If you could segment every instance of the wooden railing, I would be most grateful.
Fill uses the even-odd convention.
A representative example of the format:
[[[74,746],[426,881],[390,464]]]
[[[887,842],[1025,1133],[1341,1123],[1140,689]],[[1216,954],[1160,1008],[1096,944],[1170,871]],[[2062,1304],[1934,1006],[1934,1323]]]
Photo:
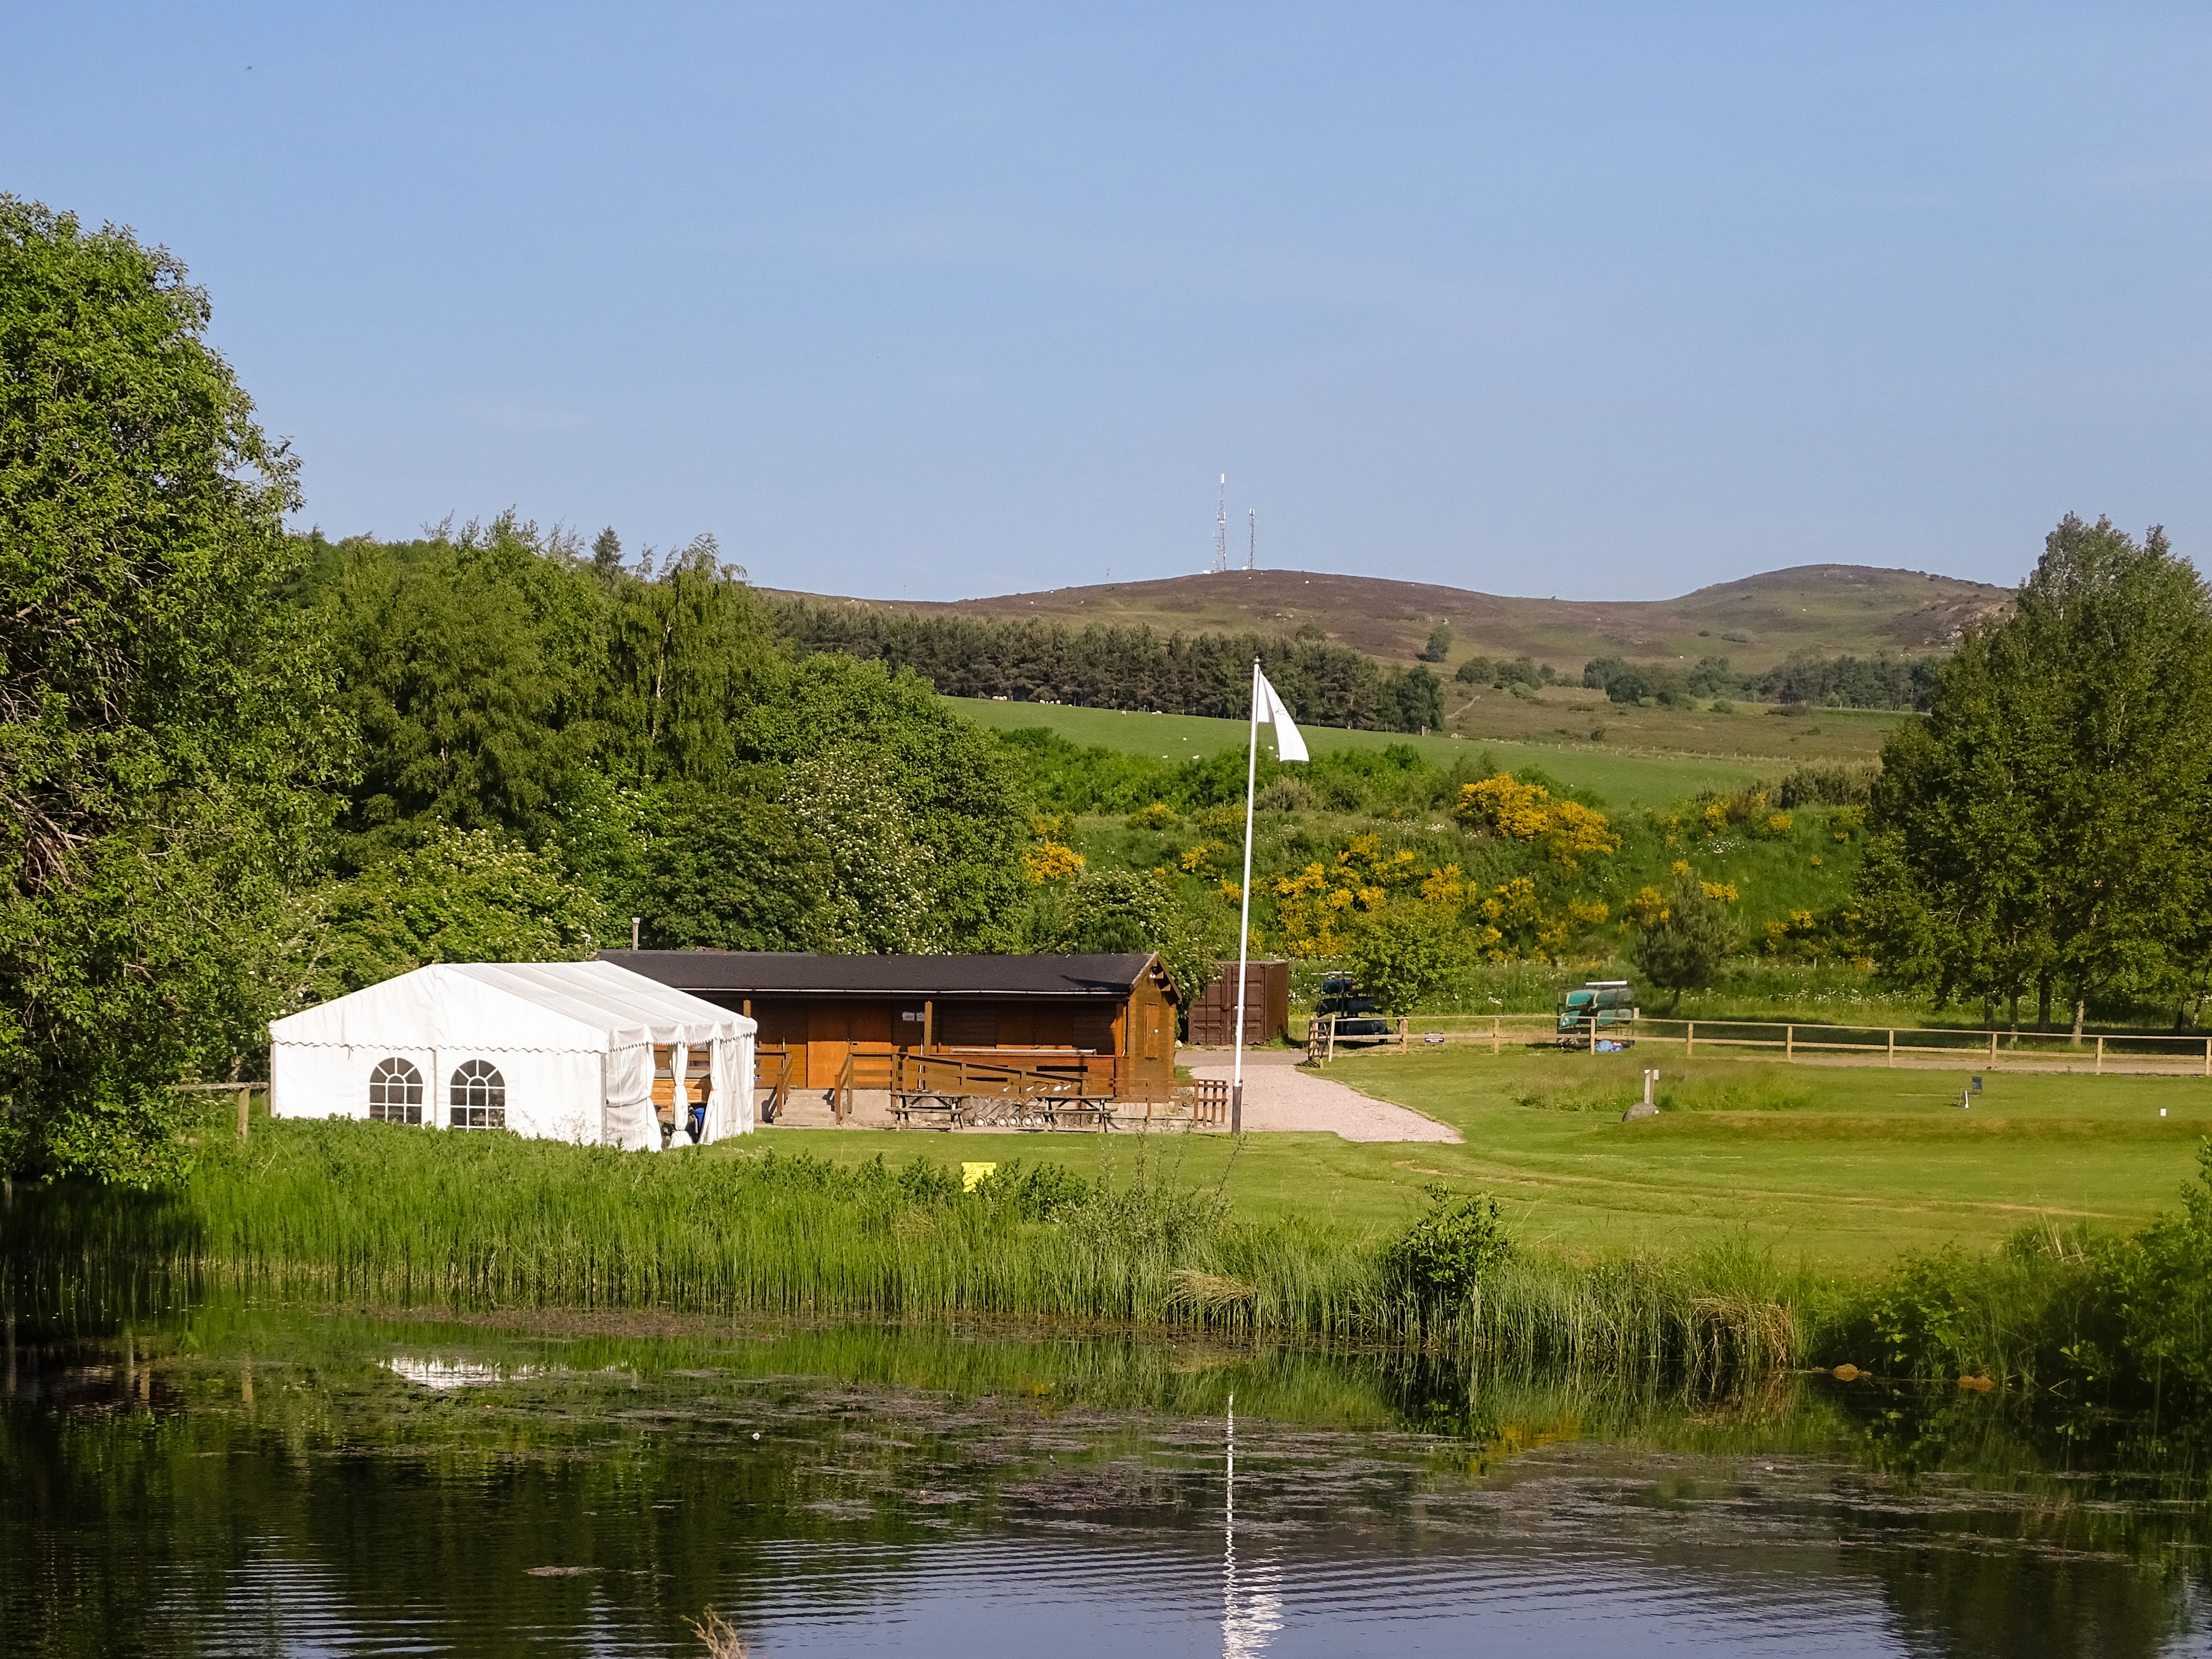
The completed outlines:
[[[1403,1016],[1395,1018],[1371,1014],[1340,1017],[1370,1023],[1379,1021],[1395,1028],[1383,1033],[1340,1037],[1337,1031],[1340,1016],[1315,1016],[1309,1023],[1307,1033],[1308,1062],[1322,1065],[1334,1058],[1338,1042],[1357,1042],[1370,1046],[1394,1043],[1401,1053],[1407,1048],[1410,1021]]]
[[[1848,1065],[2021,1066],[2045,1070],[2212,1076],[2212,1036],[2085,1032],[2078,1041],[2069,1032],[1943,1027],[1886,1027],[1804,1022],[1663,1018],[1645,1015],[1632,1024],[1603,1025],[1597,1035],[1644,1045],[1679,1046],[1686,1058],[1720,1049],[1768,1051],[1785,1061],[1817,1059]],[[1507,1045],[1571,1046],[1589,1052],[1589,1026],[1571,1036],[1558,1031],[1555,1014],[1437,1017],[1431,1030],[1412,1032],[1407,1042],[1487,1044],[1495,1054]],[[1309,1060],[1323,1061],[1334,1056],[1326,1017],[1315,1017],[1308,1030]]]
[[[757,1108],[760,1122],[773,1122],[790,1097],[796,1059],[788,1045],[761,1046],[757,1048],[755,1091],[765,1083],[770,1091],[769,1100]]]
[[[842,1124],[852,1115],[854,1094],[860,1091],[879,1091],[892,1089],[896,1064],[902,1052],[888,1044],[853,1044],[848,1049],[830,1097],[834,1121]]]
[[[2008,1062],[2051,1068],[2212,1076],[2212,1037],[2134,1033],[2085,1034],[2076,1040],[2071,1033],[1929,1027],[1879,1027],[1787,1022],[1646,1020],[1634,1032],[1642,1042],[1680,1043],[1687,1059],[1702,1048],[1726,1048],[1778,1050],[1785,1062],[1806,1054],[1849,1058],[1856,1063],[1894,1065],[1936,1061],[1999,1068]]]

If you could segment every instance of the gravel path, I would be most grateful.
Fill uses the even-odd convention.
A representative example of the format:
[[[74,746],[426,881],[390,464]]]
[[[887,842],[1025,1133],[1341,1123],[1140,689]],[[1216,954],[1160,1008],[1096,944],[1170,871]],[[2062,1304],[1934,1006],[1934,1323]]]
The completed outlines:
[[[1296,1069],[1297,1055],[1276,1050],[1245,1057],[1243,1127],[1248,1132],[1328,1132],[1349,1141],[1460,1143],[1462,1138],[1455,1129],[1406,1108],[1380,1101],[1329,1079]],[[1185,1050],[1179,1057],[1197,1079],[1229,1079],[1231,1068],[1227,1051]]]

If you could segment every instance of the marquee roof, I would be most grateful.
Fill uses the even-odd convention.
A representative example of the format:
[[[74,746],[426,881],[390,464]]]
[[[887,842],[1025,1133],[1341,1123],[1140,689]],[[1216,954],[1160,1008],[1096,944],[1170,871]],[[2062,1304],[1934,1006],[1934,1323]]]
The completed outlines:
[[[750,1032],[753,1021],[609,961],[532,963],[450,963],[428,965],[270,1023],[271,1039],[281,1044],[605,1052],[652,1043],[702,1044]]]

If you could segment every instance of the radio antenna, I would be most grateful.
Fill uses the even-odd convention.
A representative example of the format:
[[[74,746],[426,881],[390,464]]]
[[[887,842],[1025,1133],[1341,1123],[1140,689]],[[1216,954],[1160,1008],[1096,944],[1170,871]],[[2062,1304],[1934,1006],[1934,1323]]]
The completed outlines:
[[[1211,568],[1214,573],[1225,573],[1227,569],[1225,499],[1225,473],[1220,476],[1220,495],[1218,502],[1216,535],[1213,560]]]
[[[1245,568],[1249,572],[1256,568],[1256,508],[1248,509],[1249,528],[1248,553]]]

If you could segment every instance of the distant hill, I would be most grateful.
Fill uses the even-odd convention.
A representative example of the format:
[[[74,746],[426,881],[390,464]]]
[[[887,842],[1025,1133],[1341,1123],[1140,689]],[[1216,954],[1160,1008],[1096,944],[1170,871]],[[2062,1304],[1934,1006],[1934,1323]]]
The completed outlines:
[[[1410,661],[1438,622],[1454,629],[1450,663],[1472,656],[1528,656],[1571,674],[1596,655],[1650,659],[1725,655],[1738,670],[1764,670],[1799,650],[1833,654],[1920,654],[1948,649],[1970,623],[2001,616],[2012,602],[2010,590],[1926,573],[1826,563],[1796,567],[1703,588],[1677,599],[1652,601],[1511,598],[1381,578],[1277,570],[1203,574],[940,603],[885,603],[889,610],[1149,625],[1162,632],[1256,629],[1290,632],[1309,623],[1345,645],[1391,661]]]

